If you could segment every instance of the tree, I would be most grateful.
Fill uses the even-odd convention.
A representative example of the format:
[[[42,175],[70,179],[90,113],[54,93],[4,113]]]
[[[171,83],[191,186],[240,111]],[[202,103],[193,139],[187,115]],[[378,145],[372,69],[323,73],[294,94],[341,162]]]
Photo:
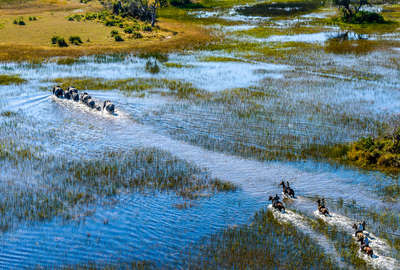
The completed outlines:
[[[371,4],[367,1],[369,0],[334,0],[334,4],[339,7],[339,9],[342,13],[344,18],[347,19],[354,17],[361,9],[364,6],[371,6]]]
[[[113,14],[124,16],[129,16],[151,23],[152,27],[154,26],[157,20],[157,8],[167,6],[167,0],[155,0],[151,1],[145,0],[118,0],[113,3],[112,8]]]

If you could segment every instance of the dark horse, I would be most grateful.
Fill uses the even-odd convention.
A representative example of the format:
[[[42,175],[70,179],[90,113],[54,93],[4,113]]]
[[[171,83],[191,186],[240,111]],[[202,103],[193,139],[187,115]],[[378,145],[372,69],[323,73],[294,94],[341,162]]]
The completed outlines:
[[[283,194],[291,198],[295,198],[295,194],[293,189],[290,186],[288,181],[286,185],[285,184],[283,180],[280,184],[282,186],[283,190]]]
[[[328,209],[325,206],[325,199],[320,200],[319,198],[317,201],[318,205],[318,209],[320,213],[326,216],[330,216]]]
[[[272,203],[273,208],[274,208],[280,211],[281,212],[285,212],[285,208],[282,202],[279,201],[279,195],[278,197],[277,193],[275,197],[270,196],[269,199],[269,200],[273,202]]]

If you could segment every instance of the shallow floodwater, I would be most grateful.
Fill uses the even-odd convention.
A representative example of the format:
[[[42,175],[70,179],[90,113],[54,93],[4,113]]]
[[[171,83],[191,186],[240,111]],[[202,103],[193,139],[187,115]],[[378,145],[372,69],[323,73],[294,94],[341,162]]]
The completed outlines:
[[[179,267],[182,254],[199,240],[230,226],[249,223],[254,213],[267,204],[269,195],[280,194],[279,181],[289,181],[299,196],[298,200],[289,206],[311,217],[316,207],[314,197],[321,196],[333,201],[343,199],[367,208],[373,205],[378,211],[389,206],[394,211],[400,211],[400,204],[384,202],[378,190],[394,179],[377,172],[365,172],[312,161],[298,162],[262,162],[233,153],[211,150],[200,142],[186,139],[202,135],[211,136],[221,141],[248,138],[255,146],[266,131],[275,134],[275,141],[289,134],[297,134],[302,141],[312,137],[315,142],[326,143],[346,142],[377,132],[373,121],[386,120],[400,112],[399,73],[388,61],[399,56],[399,51],[395,48],[390,52],[374,52],[364,56],[338,55],[328,53],[294,57],[282,62],[247,60],[233,53],[203,51],[169,55],[168,62],[182,64],[183,68],[172,68],[158,62],[161,69],[158,74],[150,74],[145,68],[147,60],[133,56],[118,58],[87,57],[72,65],[60,65],[50,62],[35,66],[13,63],[0,64],[0,73],[19,74],[29,82],[18,86],[0,86],[0,111],[17,112],[24,120],[14,127],[0,128],[0,137],[13,136],[6,131],[13,130],[19,135],[13,138],[14,142],[38,146],[43,155],[53,155],[73,159],[88,158],[104,151],[120,151],[138,147],[153,147],[167,151],[208,171],[211,176],[235,183],[241,188],[237,192],[221,193],[191,201],[192,206],[185,210],[178,207],[186,201],[173,193],[148,192],[125,194],[88,206],[88,213],[82,213],[77,221],[63,221],[57,217],[48,222],[23,223],[14,230],[3,233],[0,239],[0,268],[13,269],[22,265],[26,267],[71,265],[90,262],[113,263],[147,260],[169,268]],[[50,91],[52,84],[46,80],[69,77],[93,77],[107,79],[150,78],[185,81],[200,89],[215,93],[230,89],[258,87],[275,91],[258,105],[264,106],[273,119],[272,124],[264,124],[260,119],[248,119],[249,126],[242,126],[217,104],[199,104],[165,95],[145,91],[145,97],[128,96],[118,90],[106,91],[87,90],[97,101],[112,100],[117,108],[115,115],[94,111],[81,104],[53,97]],[[1,168],[0,181],[1,185],[16,184],[30,188],[39,184],[40,168],[35,168],[26,161],[17,175],[12,164],[0,161]],[[287,216],[276,215],[279,220],[292,223],[311,236],[331,255],[340,260],[331,241],[310,229],[305,222],[299,221],[300,214],[291,211]],[[258,23],[269,18],[250,18],[228,11],[209,13],[202,11],[195,14],[199,17],[210,16],[248,22],[241,26],[231,26],[228,31],[249,30]],[[262,42],[315,41],[325,42],[327,33],[273,36]],[[399,265],[395,258],[398,254],[382,240],[376,250],[389,259],[381,261],[374,266],[384,269],[393,269]],[[342,124],[331,118],[340,112],[356,124]],[[353,220],[345,216],[335,215],[336,220],[342,222],[344,230],[348,230]],[[306,109],[316,104],[323,105],[318,115]],[[330,13],[302,15],[301,20],[320,17]],[[233,61],[218,61],[218,57],[231,57]],[[262,131],[252,134],[254,125]],[[367,124],[357,122],[356,119],[366,119]],[[215,61],[205,59],[216,56]],[[0,116],[0,123],[7,121]],[[168,92],[165,88],[157,91]]]

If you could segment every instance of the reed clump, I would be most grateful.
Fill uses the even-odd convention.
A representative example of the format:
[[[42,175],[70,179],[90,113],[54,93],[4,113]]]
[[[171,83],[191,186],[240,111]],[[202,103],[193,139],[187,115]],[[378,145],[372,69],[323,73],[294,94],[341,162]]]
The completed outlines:
[[[28,81],[22,78],[18,75],[14,75],[0,74],[0,85],[10,85],[15,84],[17,85],[22,84],[27,82]]]
[[[194,269],[259,269],[261,265],[265,269],[298,269],[299,265],[306,269],[339,269],[336,265],[309,236],[297,230],[293,225],[286,223],[280,223],[273,215],[272,211],[262,210],[255,214],[251,225],[245,225],[226,229],[202,241],[197,245],[192,253],[185,261],[187,268]]]

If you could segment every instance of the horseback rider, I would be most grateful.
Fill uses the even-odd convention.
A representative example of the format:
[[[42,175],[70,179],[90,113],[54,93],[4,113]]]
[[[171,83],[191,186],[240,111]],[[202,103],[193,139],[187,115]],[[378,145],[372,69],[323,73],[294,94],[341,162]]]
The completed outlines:
[[[322,198],[321,203],[321,207],[325,208],[325,200],[326,199]]]
[[[362,251],[366,248],[364,247],[369,247],[369,240],[367,236],[364,236],[361,240],[361,249]]]
[[[363,223],[359,222],[357,226],[356,232],[355,233],[356,238],[358,233],[363,233],[364,229],[364,227]]]
[[[279,197],[277,194],[276,195],[273,199],[273,201],[278,202],[280,198]]]

